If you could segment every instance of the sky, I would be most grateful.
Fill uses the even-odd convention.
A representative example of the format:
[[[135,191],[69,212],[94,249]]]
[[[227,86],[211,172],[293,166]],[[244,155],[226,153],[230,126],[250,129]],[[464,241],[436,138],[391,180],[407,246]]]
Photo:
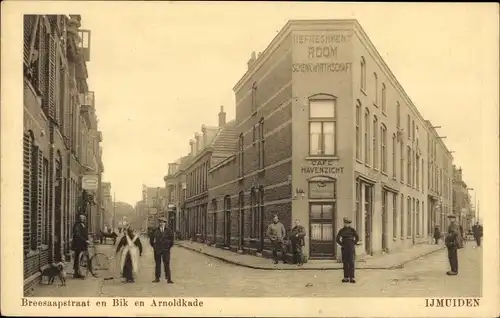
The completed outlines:
[[[497,104],[498,81],[488,81],[498,69],[496,47],[490,43],[498,43],[498,33],[491,33],[498,21],[492,4],[351,4],[323,3],[185,3],[117,2],[99,3],[82,7],[82,28],[91,30],[91,60],[88,64],[89,86],[95,93],[97,114],[103,137],[104,180],[110,182],[117,201],[134,204],[141,199],[141,185],[163,186],[169,163],[188,153],[190,140],[202,125],[217,125],[217,114],[221,105],[225,107],[228,119],[234,118],[234,95],[232,88],[245,72],[252,51],[262,52],[289,19],[357,19],[422,115],[435,125],[443,127],[439,131],[449,149],[454,152],[455,164],[462,167],[465,181],[481,195],[481,158],[486,143],[482,126],[487,115]]]

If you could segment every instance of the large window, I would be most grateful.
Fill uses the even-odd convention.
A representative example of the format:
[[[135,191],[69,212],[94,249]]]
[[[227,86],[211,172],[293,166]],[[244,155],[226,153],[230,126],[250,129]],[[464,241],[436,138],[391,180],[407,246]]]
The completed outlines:
[[[381,97],[381,101],[382,111],[385,115],[386,113],[386,88],[385,84],[382,84]]]
[[[393,194],[393,204],[392,208],[393,222],[392,227],[393,225],[393,238],[397,238],[397,221],[398,217],[397,210],[397,200],[398,196],[395,194]]]
[[[411,169],[412,155],[411,150],[409,146],[407,146],[407,184],[410,185],[412,184],[411,173]]]
[[[218,200],[214,199],[212,201],[212,216],[213,236],[213,241],[216,242],[217,240],[217,222],[218,224],[217,215],[217,201]]]
[[[387,129],[383,123],[381,126],[381,168],[382,172],[387,173]]]
[[[402,183],[404,183],[404,144],[401,140],[400,145],[400,178]]]
[[[421,234],[420,223],[421,225],[420,212],[420,203],[418,199],[416,201],[416,234],[419,235]]]
[[[361,90],[365,91],[366,89],[366,62],[364,58],[365,57],[361,57],[360,68],[360,73],[361,71],[360,78],[360,84]]]
[[[378,119],[375,115],[373,121],[373,134],[372,138],[373,144],[372,143],[373,151],[373,167],[374,169],[378,169],[378,157],[379,159],[378,150]]]
[[[312,99],[309,104],[310,108],[310,115],[309,113],[310,121],[310,155],[335,155],[336,147],[336,141],[335,100],[333,99]]]
[[[401,194],[400,199],[400,235],[402,240],[404,237],[404,233],[405,225],[404,227],[405,222],[403,221],[405,221],[404,207],[405,206],[404,201],[404,196],[405,195]]]
[[[397,141],[396,136],[397,135],[393,134],[392,141],[392,174],[393,178],[396,178],[397,172],[396,157],[397,145]]]
[[[374,86],[374,90],[373,101],[374,105],[378,105],[379,99],[379,92],[378,77],[376,73],[373,73]]]
[[[410,236],[412,233],[411,229],[412,223],[412,202],[410,197],[408,197],[407,200],[407,223],[406,221],[407,228],[406,232],[407,236]]]
[[[259,140],[258,144],[259,158],[259,169],[264,169],[264,139],[265,141],[264,134],[264,118],[261,118],[259,122]]]
[[[357,160],[361,160],[361,154],[362,150],[361,141],[361,104],[359,100],[356,103],[356,158]]]
[[[240,134],[238,144],[238,158],[239,156],[238,165],[239,165],[238,170],[238,175],[239,177],[243,177],[244,175],[244,139],[243,134]]]
[[[415,163],[416,171],[415,176],[416,180],[415,181],[417,190],[418,189],[420,189],[420,159],[418,154],[417,153]]]
[[[370,151],[369,140],[370,114],[368,108],[365,109],[364,126],[364,158],[365,164],[369,164],[370,162]]]

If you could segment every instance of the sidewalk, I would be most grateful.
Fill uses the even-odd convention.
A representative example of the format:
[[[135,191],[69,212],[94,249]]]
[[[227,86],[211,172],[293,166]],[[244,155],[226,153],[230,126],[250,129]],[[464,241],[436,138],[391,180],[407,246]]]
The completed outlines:
[[[300,267],[280,263],[278,264],[273,264],[271,259],[255,256],[235,253],[230,251],[205,245],[201,243],[185,241],[179,241],[175,244],[186,249],[200,253],[220,260],[229,263],[236,265],[255,269],[268,270],[337,270],[342,269],[342,263],[332,260],[325,261],[321,260],[317,261],[310,261]],[[356,269],[396,269],[401,268],[407,263],[443,249],[445,246],[430,244],[419,244],[402,251],[373,257],[369,256],[356,262]]]
[[[96,297],[100,296],[102,289],[103,281],[98,278],[94,278],[90,272],[85,279],[73,279],[73,261],[66,263],[66,286],[62,286],[58,277],[56,277],[53,284],[49,285],[48,286],[46,278],[42,283],[35,285],[32,291],[27,297]],[[117,246],[109,245],[96,245],[96,252],[105,254],[109,256],[113,254],[116,247]]]

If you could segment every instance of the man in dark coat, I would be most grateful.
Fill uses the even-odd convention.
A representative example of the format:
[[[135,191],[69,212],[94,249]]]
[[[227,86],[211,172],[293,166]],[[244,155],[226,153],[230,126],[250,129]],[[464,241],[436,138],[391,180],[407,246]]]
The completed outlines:
[[[448,252],[448,257],[450,265],[450,271],[447,272],[447,275],[458,275],[458,249],[460,246],[460,233],[458,224],[456,222],[456,217],[453,215],[449,215],[447,219],[450,219],[450,224],[448,228],[447,235],[445,239],[445,244],[447,248]]]
[[[350,226],[352,222],[348,218],[344,218],[344,227],[340,229],[336,237],[336,243],[341,246],[342,259],[343,265],[344,277],[342,280],[343,283],[351,282],[349,283],[355,283],[355,247],[359,240],[359,237],[355,229]]]
[[[434,237],[435,244],[438,244],[441,237],[441,235],[440,226],[436,224],[434,228],[433,239]]]
[[[163,261],[164,266],[164,270],[166,279],[168,284],[174,284],[171,278],[170,261],[170,250],[174,243],[174,236],[172,230],[166,226],[167,222],[167,218],[159,217],[159,227],[154,230],[150,237],[150,245],[154,248],[155,270],[155,280],[153,280],[153,283],[157,283],[160,281],[161,271],[161,262]]]
[[[303,255],[302,251],[304,244],[305,246],[304,238],[306,234],[305,229],[300,223],[299,219],[295,219],[295,225],[292,229],[289,235],[290,241],[291,241],[292,251],[294,259],[294,263],[300,266],[303,265]]]
[[[478,247],[482,246],[481,245],[481,239],[483,235],[483,226],[478,223],[480,222],[476,222],[476,223],[472,228],[473,235],[475,240],[476,240],[477,246]]]
[[[88,237],[88,230],[85,224],[86,219],[85,215],[80,215],[78,221],[74,224],[73,229],[72,249],[75,253],[74,254],[74,265],[73,263],[74,275],[73,273],[74,278],[84,278],[84,276],[80,274],[79,269],[79,265],[80,257],[81,253],[87,251],[89,242]]]

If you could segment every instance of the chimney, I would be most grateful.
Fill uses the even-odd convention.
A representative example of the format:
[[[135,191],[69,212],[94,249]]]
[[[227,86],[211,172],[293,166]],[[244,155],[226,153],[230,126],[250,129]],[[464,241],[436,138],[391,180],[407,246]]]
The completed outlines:
[[[221,106],[220,111],[218,115],[219,119],[219,128],[223,127],[226,123],[226,113],[224,111],[223,106]]]
[[[198,133],[196,133],[195,136],[196,143],[196,147],[198,154],[203,148],[203,144],[201,139],[201,135]]]
[[[249,61],[247,62],[248,68],[249,69],[251,68],[256,60],[256,55],[254,50],[251,55],[251,57]]]
[[[208,145],[208,142],[207,129],[205,125],[202,125],[201,128],[202,133],[202,137],[203,145],[206,146]]]
[[[194,144],[195,146],[195,142],[194,140],[190,140],[189,145],[190,143],[190,155],[193,156],[196,154]]]

